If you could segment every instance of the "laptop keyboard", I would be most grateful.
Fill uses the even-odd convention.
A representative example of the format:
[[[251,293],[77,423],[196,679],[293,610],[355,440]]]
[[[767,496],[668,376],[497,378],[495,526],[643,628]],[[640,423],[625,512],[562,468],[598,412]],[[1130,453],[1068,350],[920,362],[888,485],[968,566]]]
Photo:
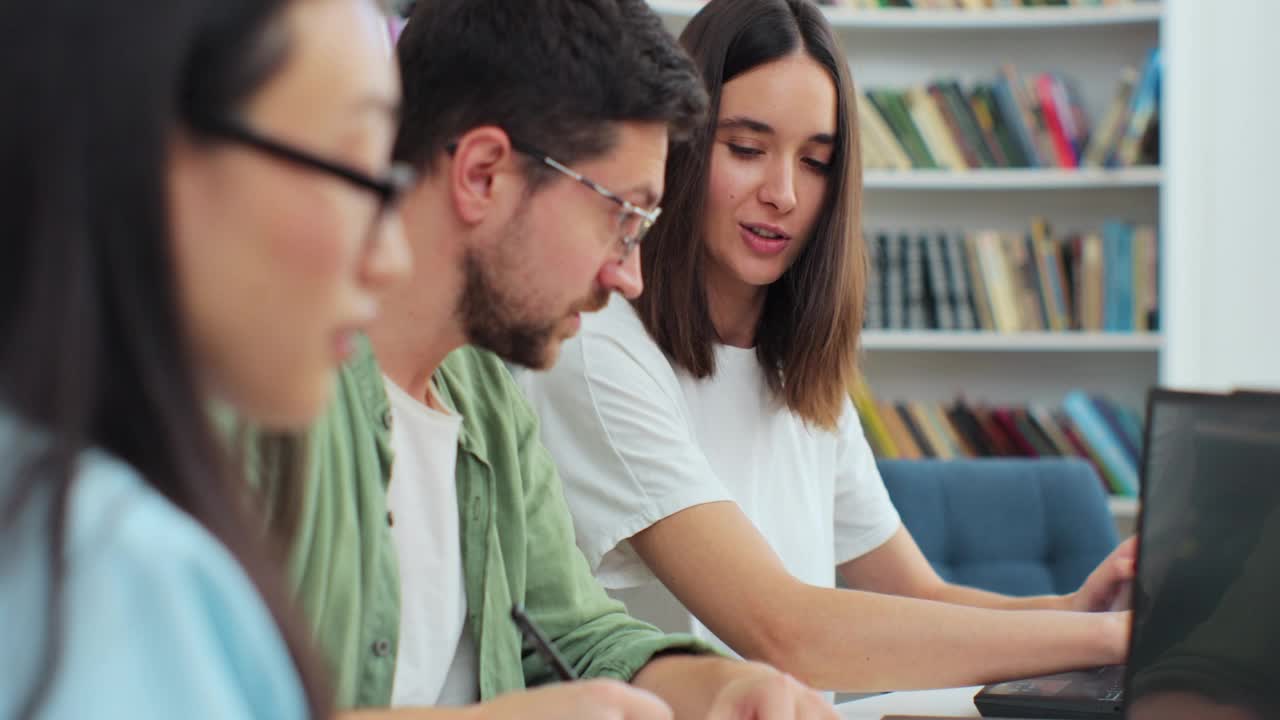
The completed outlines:
[[[1102,684],[1098,690],[1097,697],[1103,701],[1119,703],[1123,701],[1124,674],[1115,667],[1102,667],[1097,671],[1098,679]]]
[[[1123,702],[1123,683],[1118,683],[1105,690],[1105,694],[1102,695],[1102,699],[1109,702]]]

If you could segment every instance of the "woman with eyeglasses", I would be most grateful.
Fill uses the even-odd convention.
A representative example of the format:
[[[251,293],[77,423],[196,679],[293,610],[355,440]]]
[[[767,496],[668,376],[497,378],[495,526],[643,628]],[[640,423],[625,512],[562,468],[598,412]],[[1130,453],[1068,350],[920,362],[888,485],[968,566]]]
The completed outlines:
[[[665,211],[640,246],[645,292],[632,304],[616,297],[597,317],[585,318],[580,339],[567,343],[554,370],[521,379],[542,423],[542,438],[560,466],[580,548],[599,579],[637,615],[671,631],[689,631],[749,658],[763,659],[818,689],[864,691],[964,685],[1123,660],[1128,614],[1072,612],[1108,608],[1133,570],[1131,543],[1109,558],[1077,594],[1016,599],[951,585],[939,578],[902,524],[888,496],[846,391],[856,373],[856,353],[866,275],[860,232],[860,178],[854,90],[844,55],[823,13],[807,0],[711,0],[689,23],[680,39],[699,66],[712,100],[708,125],[690,141],[672,145],[667,167]],[[836,589],[836,572],[855,591]]]
[[[408,259],[397,220],[388,213],[410,178],[388,164],[400,87],[379,10],[371,0],[136,0],[122,3],[42,0],[4,3],[0,12],[0,175],[0,638],[0,718],[294,718],[326,716],[331,702],[325,681],[311,661],[270,544],[213,418],[235,413],[282,434],[303,427],[319,414],[330,392],[333,371],[351,349],[353,334],[374,316],[379,291],[406,271]]]

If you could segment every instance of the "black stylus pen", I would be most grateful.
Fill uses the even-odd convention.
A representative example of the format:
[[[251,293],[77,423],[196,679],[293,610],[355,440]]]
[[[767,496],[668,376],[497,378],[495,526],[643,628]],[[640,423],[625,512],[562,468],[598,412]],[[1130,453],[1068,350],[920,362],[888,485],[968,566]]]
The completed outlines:
[[[579,679],[576,674],[559,654],[546,636],[533,622],[526,612],[521,604],[517,603],[511,608],[511,616],[524,636],[553,668],[561,680],[566,682]]]

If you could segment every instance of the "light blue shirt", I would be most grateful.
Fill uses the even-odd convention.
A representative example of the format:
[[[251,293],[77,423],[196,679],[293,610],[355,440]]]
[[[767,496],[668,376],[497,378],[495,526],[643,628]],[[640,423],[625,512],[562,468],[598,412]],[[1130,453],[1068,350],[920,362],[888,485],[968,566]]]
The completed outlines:
[[[307,717],[303,690],[282,638],[257,591],[225,548],[191,518],[145,484],[132,468],[97,451],[83,455],[71,497],[67,571],[64,588],[64,645],[51,689],[36,716],[41,718],[290,719]],[[51,493],[37,492],[11,530],[0,535],[0,719],[14,716],[35,681],[46,643],[45,626],[48,611],[49,546],[46,520]],[[10,499],[23,448],[30,451],[32,434],[19,432],[12,416],[0,410],[0,498]]]

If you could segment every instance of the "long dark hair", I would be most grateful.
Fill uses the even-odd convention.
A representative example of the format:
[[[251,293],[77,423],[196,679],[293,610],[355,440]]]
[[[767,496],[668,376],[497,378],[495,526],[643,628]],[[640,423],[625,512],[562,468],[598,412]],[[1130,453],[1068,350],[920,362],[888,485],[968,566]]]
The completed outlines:
[[[809,0],[711,0],[690,22],[679,38],[701,71],[712,101],[708,122],[689,141],[673,142],[666,169],[666,201],[663,215],[641,245],[645,291],[634,304],[650,335],[673,361],[695,377],[710,377],[715,371],[713,344],[717,337],[706,298],[704,222],[711,153],[723,85],[743,73],[801,50],[828,71],[837,90],[837,127],[826,198],[812,237],[793,265],[769,288],[756,336],[756,353],[771,387],[791,411],[819,427],[835,428],[856,371],[856,355],[866,281],[865,249],[861,239],[861,176],[854,86],[838,41],[821,11]]]
[[[0,402],[47,439],[10,482],[0,484],[0,528],[11,529],[21,513],[47,507],[51,600],[39,673],[19,716],[34,716],[56,675],[64,632],[63,605],[68,506],[79,455],[93,445],[127,462],[154,488],[210,531],[244,567],[278,624],[301,675],[313,716],[328,715],[329,695],[312,664],[277,567],[268,560],[239,475],[211,423],[207,399],[201,393],[181,313],[171,246],[167,187],[168,147],[177,131],[196,128],[204,117],[236,110],[285,63],[290,43],[282,12],[290,0],[131,0],[125,3],[43,0],[4,3],[0,12],[0,89],[7,97],[0,119],[0,151],[4,179],[0,202]],[[33,502],[47,490],[51,503]]]

